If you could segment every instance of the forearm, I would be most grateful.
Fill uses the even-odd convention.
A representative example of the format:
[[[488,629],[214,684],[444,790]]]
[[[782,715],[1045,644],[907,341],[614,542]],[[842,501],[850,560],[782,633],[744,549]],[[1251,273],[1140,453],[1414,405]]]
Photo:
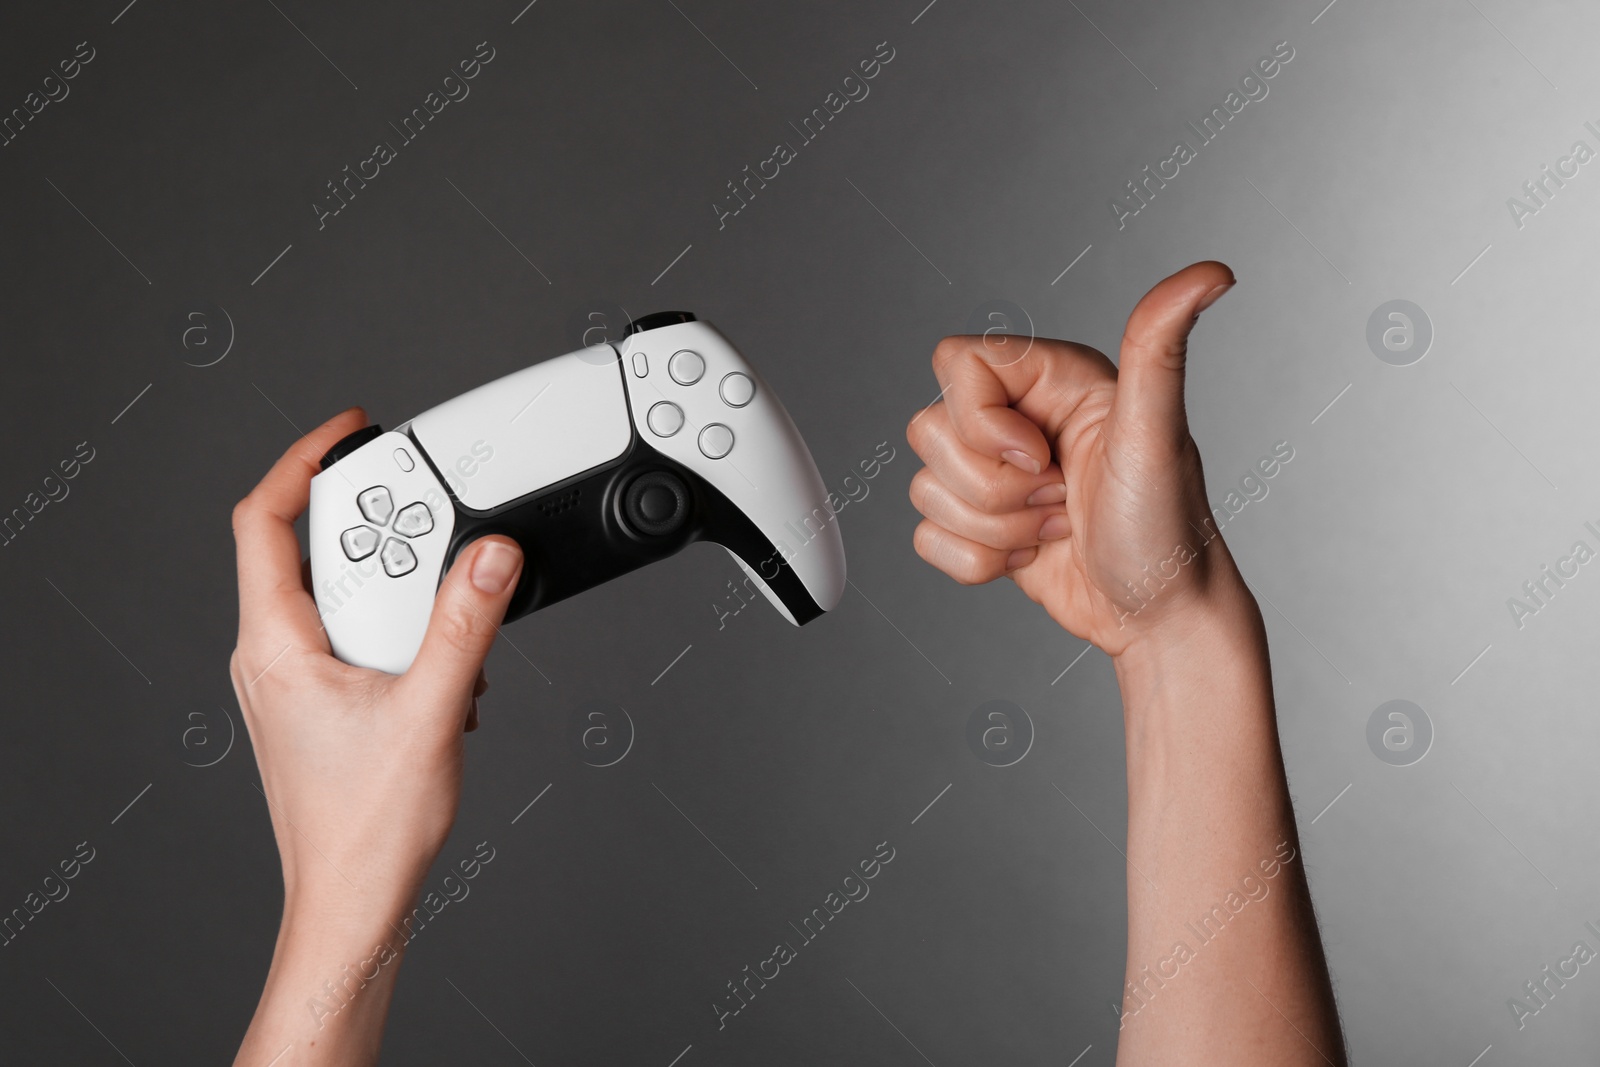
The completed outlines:
[[[1161,639],[1136,642],[1115,661],[1125,707],[1129,794],[1129,943],[1119,1064],[1343,1064],[1344,1054],[1331,987],[1307,888],[1276,728],[1265,633],[1259,611],[1229,562],[1218,590]]]
[[[390,909],[376,909],[363,914],[317,904],[287,903],[272,963],[258,1007],[235,1061],[239,1065],[342,1065],[375,1063],[406,939]],[[276,1058],[292,1047],[295,1053],[279,1062]]]

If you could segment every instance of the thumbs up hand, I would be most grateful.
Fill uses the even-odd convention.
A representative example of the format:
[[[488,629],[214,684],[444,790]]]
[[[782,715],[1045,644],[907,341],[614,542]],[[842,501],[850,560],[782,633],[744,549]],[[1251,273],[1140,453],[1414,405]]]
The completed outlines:
[[[1156,284],[1133,309],[1122,338],[1119,370],[1102,352],[1072,342],[1038,339],[1018,358],[1018,346],[975,335],[945,338],[934,351],[933,365],[942,397],[910,420],[907,439],[926,465],[911,481],[910,499],[925,518],[914,531],[914,546],[921,557],[965,585],[1008,576],[1063,627],[1115,656],[1149,632],[1193,623],[1193,605],[1241,582],[1210,517],[1200,458],[1187,426],[1183,395],[1188,336],[1199,315],[1235,283],[1229,267],[1201,261]]]

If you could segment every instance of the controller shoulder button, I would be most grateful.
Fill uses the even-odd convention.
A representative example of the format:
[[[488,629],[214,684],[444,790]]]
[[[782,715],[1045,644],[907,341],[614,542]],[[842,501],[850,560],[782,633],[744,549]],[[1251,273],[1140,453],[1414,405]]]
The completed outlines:
[[[681,385],[688,386],[696,384],[705,373],[705,361],[700,354],[691,350],[682,350],[675,353],[671,358],[668,365],[668,371],[673,380]]]
[[[414,570],[417,565],[417,559],[411,547],[403,541],[391,537],[385,542],[381,554],[384,571],[391,577],[400,577]]]
[[[644,316],[630,322],[626,331],[627,335],[645,332],[667,326],[697,321],[693,313],[682,311],[665,311]]]
[[[669,401],[661,401],[653,405],[648,412],[646,420],[649,429],[659,437],[670,437],[677,433],[684,426],[685,417],[681,407]]]
[[[320,469],[325,471],[344,458],[383,434],[381,426],[374,424],[352,432],[341,439],[325,452],[320,461]]]
[[[708,458],[714,460],[724,458],[731,452],[734,442],[734,435],[730,427],[717,423],[711,423],[704,427],[699,434],[698,442],[701,452]]]
[[[369,488],[361,492],[357,498],[358,507],[367,520],[380,526],[386,525],[393,513],[394,507],[392,497],[388,488],[380,485]]]
[[[723,401],[730,407],[741,408],[749,404],[755,395],[755,382],[748,376],[738,371],[725,375],[720,384],[720,394]]]

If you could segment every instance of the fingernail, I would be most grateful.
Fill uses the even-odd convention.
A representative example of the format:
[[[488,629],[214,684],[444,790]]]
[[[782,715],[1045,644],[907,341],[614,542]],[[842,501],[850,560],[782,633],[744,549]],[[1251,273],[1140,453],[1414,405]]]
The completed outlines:
[[[499,595],[506,591],[520,563],[520,552],[503,542],[491,541],[483,545],[473,563],[471,573],[471,581],[482,592],[492,595]]]
[[[1067,494],[1065,484],[1058,483],[1041,487],[1030,494],[1026,501],[1027,505],[1034,506],[1064,502]]]
[[[1235,282],[1228,282],[1213,289],[1202,299],[1197,308],[1197,313],[1202,312],[1208,308],[1237,283]]]
[[[1065,514],[1056,514],[1045,520],[1040,529],[1038,536],[1040,541],[1049,541],[1065,537],[1070,531],[1070,522]]]
[[[1038,474],[1043,469],[1037,461],[1022,451],[1014,449],[1008,449],[1001,454],[1002,459],[1031,474]]]
[[[1037,548],[1029,547],[1015,550],[1008,556],[1005,568],[1008,572],[1029,564],[1036,554]]]

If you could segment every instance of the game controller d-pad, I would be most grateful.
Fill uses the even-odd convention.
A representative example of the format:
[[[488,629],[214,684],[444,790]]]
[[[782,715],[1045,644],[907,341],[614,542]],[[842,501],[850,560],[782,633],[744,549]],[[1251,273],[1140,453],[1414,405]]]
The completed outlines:
[[[721,544],[786,619],[801,624],[836,606],[845,584],[843,547],[829,497],[802,437],[768,385],[715,328],[682,311],[637,319],[617,345],[597,345],[533,365],[457,397],[386,433],[376,426],[354,432],[331,448],[311,486],[310,530],[313,589],[334,653],[349,663],[399,674],[409,666],[422,642],[438,583],[460,551],[485,534],[509,535],[523,546],[525,566],[505,617],[508,621],[669,556],[698,539]]]
[[[420,501],[409,504],[395,513],[392,493],[388,487],[380,485],[368,488],[356,496],[357,508],[365,519],[379,527],[388,525],[390,518],[394,517],[392,531],[404,538],[420,537],[430,532],[434,526],[432,515],[426,504]],[[361,525],[349,528],[340,535],[340,542],[346,558],[353,562],[365,559],[377,549],[381,536],[372,526]],[[385,572],[393,578],[412,572],[416,566],[415,554],[405,541],[391,537],[383,546],[382,560]]]
[[[413,571],[417,565],[417,559],[413,550],[407,542],[391,537],[385,541],[382,551],[382,563],[386,574],[391,577],[400,577]]]
[[[393,530],[407,537],[419,537],[431,531],[433,527],[432,515],[426,505],[417,501],[400,510],[394,522]]]
[[[352,561],[359,561],[369,556],[377,549],[381,536],[377,531],[368,526],[356,526],[341,533],[341,544],[347,558]]]
[[[394,508],[392,496],[388,488],[384,486],[376,486],[363,491],[357,498],[357,504],[364,517],[380,526],[387,525]]]

